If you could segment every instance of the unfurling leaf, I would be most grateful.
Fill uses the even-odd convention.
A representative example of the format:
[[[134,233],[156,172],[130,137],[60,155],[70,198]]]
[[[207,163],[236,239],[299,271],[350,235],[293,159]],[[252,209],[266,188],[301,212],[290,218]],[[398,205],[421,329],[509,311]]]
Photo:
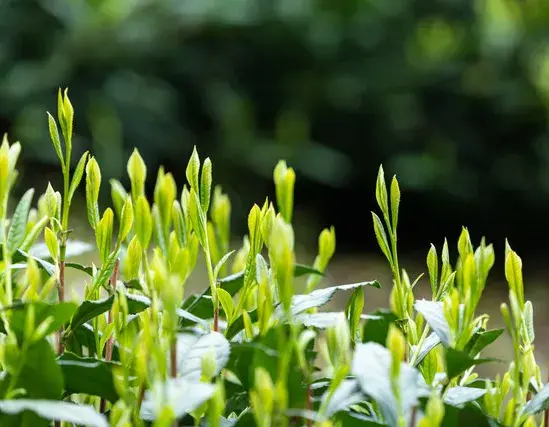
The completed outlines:
[[[210,159],[206,158],[203,164],[202,169],[202,173],[200,183],[200,199],[203,212],[208,212],[210,204],[211,191],[212,181],[212,163]]]
[[[98,222],[99,222],[99,213],[98,200],[101,181],[101,174],[99,166],[94,157],[93,157],[88,160],[86,167],[86,197],[88,221],[93,229],[95,230]]]
[[[391,265],[392,267],[393,262],[388,240],[382,223],[379,217],[373,212],[372,213],[374,229],[377,241],[383,253]]]
[[[435,246],[431,244],[431,247],[428,253],[427,258],[427,263],[432,293],[433,296],[437,295],[438,275],[438,259],[437,252]]]
[[[118,219],[120,222],[122,208],[128,195],[126,191],[122,185],[118,180],[112,179],[110,180],[111,188],[111,196],[113,203],[114,209]]]
[[[388,222],[389,219],[389,212],[388,197],[383,167],[380,165],[376,182],[376,200],[381,210],[383,215]]]
[[[152,236],[153,228],[153,220],[149,203],[144,195],[140,195],[137,199],[135,206],[135,226],[134,226],[136,235],[140,241],[141,245],[143,249],[147,249],[149,245]]]
[[[73,196],[81,181],[84,171],[87,159],[88,159],[88,152],[86,151],[81,157],[75,169],[73,177],[70,186],[68,198],[69,202],[72,200]]]
[[[124,204],[121,212],[119,233],[118,238],[119,242],[124,241],[128,235],[132,227],[133,223],[134,215],[132,202],[130,197],[127,198]]]
[[[274,178],[278,208],[282,216],[287,223],[291,223],[293,212],[295,176],[295,172],[292,168],[288,168],[285,161],[279,161],[274,170]]]
[[[104,213],[102,219],[98,223],[96,229],[96,241],[102,263],[105,263],[110,253],[111,243],[113,231],[113,224],[114,216],[113,211],[109,208],[107,208]]]
[[[49,252],[51,256],[54,261],[57,261],[59,254],[59,246],[57,237],[55,233],[48,227],[46,227],[44,231],[44,239]]]
[[[188,163],[186,170],[186,174],[187,180],[191,188],[195,193],[199,193],[199,176],[200,162],[199,158],[198,153],[195,146],[193,149],[193,151]]]
[[[127,164],[127,172],[130,178],[132,199],[134,203],[139,197],[144,195],[144,186],[146,178],[147,173],[147,169],[145,163],[140,155],[139,151],[135,148],[130,157]]]

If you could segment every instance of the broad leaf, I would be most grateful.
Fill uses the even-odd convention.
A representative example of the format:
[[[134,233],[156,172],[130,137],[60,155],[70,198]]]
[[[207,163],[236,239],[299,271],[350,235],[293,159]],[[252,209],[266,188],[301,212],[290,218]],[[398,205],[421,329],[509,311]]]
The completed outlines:
[[[390,311],[386,310],[376,310],[373,314],[364,316],[366,320],[363,331],[363,342],[374,342],[383,345],[385,345],[390,324],[398,321],[398,317]]]
[[[336,419],[341,422],[341,425],[345,427],[382,427],[387,425],[375,420],[370,416],[363,414],[355,412],[342,412],[337,415]]]
[[[82,354],[82,347],[88,348],[88,355],[97,355],[98,351],[96,347],[96,341],[95,334],[97,333],[100,341],[103,335],[102,331],[94,331],[94,328],[88,323],[84,323],[74,330],[66,342],[66,349],[76,353],[81,356]],[[113,346],[112,361],[119,361],[119,347],[117,341],[113,341]]]
[[[331,397],[328,404],[324,415],[328,418],[341,411],[347,410],[351,406],[365,400],[365,397],[361,390],[357,381],[353,379],[351,380],[344,380],[337,388]],[[322,399],[323,401],[328,398],[327,391]]]
[[[425,340],[419,352],[415,362],[414,366],[418,366],[429,353],[431,350],[441,343],[439,336],[435,333],[431,333]]]
[[[345,314],[342,312],[320,312],[318,313],[302,313],[295,317],[294,321],[303,325],[306,327],[311,327],[315,328],[324,329],[334,326],[336,323]]]
[[[166,405],[171,408],[176,418],[180,418],[185,414],[190,412],[197,408],[209,399],[212,395],[214,391],[214,386],[210,384],[198,382],[192,382],[182,378],[171,378],[164,382],[158,382],[154,384],[151,389],[145,393],[145,397],[141,407],[140,417],[147,421],[154,421]]]
[[[470,356],[467,352],[461,351],[456,350],[451,348],[445,348],[445,357],[447,373],[448,379],[452,379],[461,374],[469,368],[475,365],[496,361],[496,359],[476,359]]]
[[[177,339],[177,369],[179,376],[188,381],[200,381],[201,375],[201,367],[202,359],[212,351],[216,364],[216,368],[215,375],[219,374],[228,362],[231,351],[230,345],[226,338],[221,334],[217,332],[213,332],[200,336],[189,334],[178,334]]]
[[[369,281],[365,282],[361,282],[349,284],[333,286],[328,288],[319,289],[305,295],[293,295],[291,309],[293,316],[312,308],[316,308],[324,305],[330,301],[337,292],[342,291],[347,291],[355,289],[359,287],[368,286],[380,288],[379,282],[375,281]],[[281,307],[279,307],[278,312],[282,312]]]
[[[85,394],[98,396],[107,400],[113,403],[117,401],[119,397],[114,386],[112,368],[116,364],[88,357],[80,357],[72,353],[65,352],[56,361],[61,368],[65,381],[65,390],[69,393]]]
[[[502,427],[502,424],[484,414],[478,405],[474,404],[466,404],[462,407],[457,407],[445,404],[445,412],[441,427],[460,427],[464,426],[485,427]]]
[[[49,400],[16,399],[18,400],[4,400],[0,401],[0,412],[11,415],[20,414],[26,411],[30,411],[42,418],[55,421],[62,421],[90,427],[108,427],[109,424],[104,416],[96,412],[91,406],[59,401]]]
[[[457,386],[448,389],[445,393],[444,398],[444,402],[449,405],[457,407],[461,407],[465,404],[476,400],[483,396],[487,390],[478,388]]]
[[[471,357],[474,357],[490,344],[497,340],[504,331],[504,329],[500,329],[488,330],[480,329],[473,334],[473,336],[467,345],[465,350],[468,352]]]
[[[542,387],[539,393],[535,394],[531,400],[523,407],[522,413],[526,415],[534,415],[546,410],[549,409],[549,382]]]
[[[10,326],[13,332],[17,335],[18,339],[22,340],[24,335],[25,322],[30,305],[34,306],[35,326],[37,326],[50,317],[52,321],[47,328],[43,331],[46,336],[52,333],[68,322],[78,307],[75,303],[69,302],[57,303],[53,304],[42,302],[35,302],[23,303],[19,302],[6,309],[11,311]],[[6,333],[4,323],[0,319],[0,332]]]
[[[431,328],[439,337],[442,343],[446,346],[450,346],[451,338],[450,329],[443,310],[442,302],[423,300],[417,300],[414,306],[417,311],[423,316]]]
[[[355,349],[352,365],[352,371],[364,393],[372,397],[380,407],[387,423],[392,426],[396,426],[398,422],[397,402],[392,390],[390,376],[390,366],[392,362],[392,356],[388,349],[376,343],[369,342],[358,344]],[[406,425],[409,425],[411,416],[412,410],[418,403],[418,398],[428,396],[428,391],[424,385],[420,372],[406,363],[401,363],[400,375],[398,383],[403,414]]]
[[[241,331],[244,329],[244,323],[243,316],[241,315],[233,321],[225,333],[226,338],[230,340],[234,337]],[[258,321],[258,315],[257,308],[253,310],[248,312],[248,315],[252,323]]]

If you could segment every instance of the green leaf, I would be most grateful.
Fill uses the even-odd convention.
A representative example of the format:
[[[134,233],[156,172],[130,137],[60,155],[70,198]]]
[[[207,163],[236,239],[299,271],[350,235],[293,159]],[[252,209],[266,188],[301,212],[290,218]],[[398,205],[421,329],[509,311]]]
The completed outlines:
[[[114,294],[106,298],[98,300],[86,300],[78,307],[71,320],[69,327],[70,331],[73,331],[81,325],[98,316],[110,310],[114,300]],[[151,306],[151,302],[149,298],[135,294],[126,294],[129,314],[136,314]]]
[[[134,218],[133,211],[133,205],[130,197],[128,196],[122,208],[120,222],[118,239],[121,243],[126,238],[130,231],[132,227]]]
[[[68,393],[83,394],[98,396],[107,400],[113,403],[119,399],[113,380],[113,375],[112,368],[117,364],[88,357],[80,357],[72,353],[65,352],[57,359],[57,363],[61,368],[65,381],[65,388]]]
[[[376,182],[376,199],[379,206],[383,214],[387,218],[389,218],[389,211],[387,190],[385,181],[384,172],[382,165],[380,165]]]
[[[362,287],[358,287],[353,293],[347,305],[346,309],[346,313],[349,324],[350,329],[351,337],[353,341],[360,340],[360,331],[359,329],[360,325],[361,317],[364,307],[364,291]]]
[[[88,220],[92,228],[95,229],[100,219],[99,216],[98,200],[101,181],[101,174],[99,166],[94,157],[91,157],[86,164],[86,203]]]
[[[140,415],[143,420],[150,421],[155,420],[164,408],[166,406],[170,407],[177,419],[201,406],[205,402],[209,400],[215,389],[212,384],[197,382],[191,382],[183,378],[171,378],[163,382],[158,382],[154,383],[151,389],[146,392],[141,408]]]
[[[93,407],[74,403],[50,400],[18,399],[16,400],[4,400],[0,401],[0,412],[11,415],[20,414],[26,411],[31,411],[40,417],[48,420],[61,421],[91,427],[108,427],[109,424],[104,416],[96,412]]]
[[[452,348],[445,348],[445,359],[447,372],[447,376],[450,380],[458,376],[471,367],[477,365],[486,363],[491,362],[497,360],[491,358],[477,359],[473,358],[463,351],[456,350]]]
[[[302,313],[296,316],[293,320],[297,323],[309,328],[313,328],[324,329],[335,326],[335,325],[341,318],[345,314],[342,312],[319,312],[317,313]]]
[[[441,427],[460,427],[464,426],[487,427],[502,427],[502,424],[501,424],[484,414],[478,405],[473,403],[471,404],[467,404],[462,407],[457,407],[446,404],[444,418]]]
[[[360,287],[369,286],[377,288],[381,287],[378,281],[369,281],[365,282],[361,282],[349,284],[333,286],[328,288],[319,289],[305,295],[294,295],[292,299],[291,311],[294,316],[309,309],[322,306],[329,302],[337,292],[353,290]]]
[[[430,301],[422,299],[424,300],[417,300],[414,305],[415,309],[423,316],[431,328],[439,337],[441,341],[445,346],[450,346],[451,338],[450,328],[444,314],[442,302]]]
[[[485,394],[487,390],[478,388],[455,386],[457,387],[452,387],[447,390],[444,395],[444,403],[453,406],[457,407],[461,407],[467,403],[477,400]]]
[[[69,321],[73,315],[77,308],[77,304],[70,302],[57,303],[51,304],[50,303],[35,301],[37,302],[19,302],[10,307],[7,307],[3,310],[9,310],[11,313],[9,325],[11,329],[16,335],[18,339],[22,342],[24,336],[25,322],[29,308],[31,304],[34,308],[35,325],[39,325],[49,317],[53,320],[47,329],[42,332],[47,335],[51,334]],[[0,333],[7,333],[3,321],[0,320]]]
[[[231,255],[233,255],[235,251],[233,250],[224,255],[216,265],[214,269],[214,277],[217,278],[220,271],[223,267],[226,262],[227,262]]]
[[[427,263],[429,274],[432,292],[433,296],[437,294],[438,269],[438,259],[437,252],[435,247],[432,243],[427,256]]]
[[[351,380],[344,380],[336,389],[330,399],[328,390],[322,398],[322,402],[329,398],[329,402],[326,408],[324,415],[327,419],[339,412],[347,410],[351,406],[357,404],[365,400],[365,397],[361,390],[357,381],[353,379]]]
[[[385,346],[390,325],[398,320],[398,318],[393,312],[386,310],[376,310],[373,314],[365,316],[366,320],[363,330],[362,338],[364,342],[374,342]]]
[[[190,334],[178,334],[177,339],[177,353],[178,357],[177,364],[177,371],[180,377],[191,382],[196,381],[200,381],[201,375],[201,360],[212,351],[215,357],[216,366],[215,375],[218,375],[225,366],[229,360],[231,352],[230,342],[220,333],[216,332],[212,332],[201,336]]]
[[[505,262],[505,275],[507,280],[509,284],[510,289],[514,292],[518,300],[519,306],[522,310],[524,306],[524,293],[523,286],[522,267],[522,263],[521,259],[515,252],[511,250],[507,256]]]
[[[200,200],[203,212],[208,212],[210,204],[211,193],[212,177],[212,163],[210,159],[206,158],[202,166],[202,172],[200,184]]]
[[[114,214],[111,208],[107,208],[104,213],[102,219],[97,223],[96,230],[96,240],[98,249],[100,254],[100,258],[102,263],[106,263],[110,253],[113,229]]]
[[[135,205],[135,213],[134,226],[136,234],[141,244],[144,249],[148,247],[152,235],[153,229],[153,222],[150,205],[144,195],[139,196]]]
[[[47,111],[48,118],[48,122],[50,135],[54,148],[59,159],[62,167],[63,171],[65,170],[65,164],[64,157],[62,151],[61,145],[60,138],[56,122],[52,115]]]
[[[225,290],[221,288],[218,288],[217,293],[220,302],[222,306],[224,312],[226,316],[227,321],[230,325],[233,315],[234,307],[234,302],[230,294]]]
[[[10,225],[7,237],[7,249],[12,254],[21,246],[25,238],[27,219],[35,189],[29,189],[21,198],[14,212],[10,221]]]
[[[379,217],[373,212],[372,213],[373,223],[375,235],[380,248],[387,259],[392,266],[393,261],[386,234],[382,223]]]
[[[371,416],[369,416],[360,413],[347,411],[342,413],[338,414],[336,419],[341,422],[341,425],[347,427],[382,427],[387,425],[373,420]]]
[[[395,175],[391,183],[390,193],[391,195],[391,204],[392,224],[393,230],[396,230],[398,222],[398,214],[400,202],[400,190],[398,182]]]
[[[370,342],[356,345],[352,366],[352,373],[356,378],[363,392],[373,398],[381,408],[384,418],[390,426],[397,426],[399,417],[397,401],[392,390],[390,375],[392,356],[388,349],[376,343]],[[398,386],[400,397],[400,404],[405,421],[405,425],[409,425],[413,408],[419,404],[419,398],[428,396],[429,392],[421,383],[422,379],[419,371],[405,363],[401,363],[400,374],[398,381]]]
[[[549,382],[543,386],[543,387],[538,393],[534,395],[532,399],[526,403],[522,410],[522,415],[534,415],[546,410],[549,409]]]
[[[89,266],[85,266],[78,263],[68,262],[65,264],[65,268],[66,267],[78,270],[87,274],[91,277],[92,275],[93,277],[93,268]]]
[[[231,339],[236,336],[239,332],[243,330],[245,326],[244,321],[242,314],[234,320],[228,328],[225,333],[226,338],[230,340]],[[258,314],[257,309],[247,312],[250,319],[251,323],[257,322],[258,318]]]
[[[77,165],[71,182],[69,191],[68,200],[71,201],[77,188],[81,181],[84,171],[86,163],[88,156],[87,150],[81,157]]]
[[[490,344],[497,340],[504,331],[504,329],[500,329],[488,330],[480,329],[474,333],[471,339],[464,350],[472,357],[474,357]]]
[[[24,388],[27,392],[26,397],[32,399],[36,398],[43,399],[60,399],[64,388],[62,372],[56,362],[56,356],[49,342],[45,339],[41,339],[32,345],[27,352],[23,367],[17,381],[16,388]]]
[[[435,333],[431,333],[425,340],[421,348],[415,361],[414,366],[418,366],[430,352],[433,349],[439,344],[441,343],[440,337]]]
[[[535,339],[535,335],[533,319],[533,309],[531,301],[526,301],[524,308],[524,311],[523,315],[526,332],[527,338],[526,336],[528,342],[532,343]]]
[[[84,347],[88,350],[88,354],[98,356],[98,350],[96,347],[96,333],[100,339],[104,336],[101,331],[97,331],[88,323],[84,323],[78,327],[75,331],[72,332],[66,343],[66,349],[79,354],[82,355],[82,347]],[[119,361],[119,348],[118,343],[114,341],[113,346],[112,361]]]
[[[199,191],[199,174],[200,162],[196,147],[193,147],[193,151],[188,163],[186,170],[186,174],[187,180],[192,190],[194,190],[197,194]]]

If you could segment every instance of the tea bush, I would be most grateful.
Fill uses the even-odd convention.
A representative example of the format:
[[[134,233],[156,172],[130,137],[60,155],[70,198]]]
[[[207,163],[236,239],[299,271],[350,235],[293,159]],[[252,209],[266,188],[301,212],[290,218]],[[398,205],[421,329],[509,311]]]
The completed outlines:
[[[532,303],[525,301],[520,257],[506,244],[505,273],[509,286],[509,302],[500,308],[514,346],[507,372],[495,379],[479,378],[475,366],[493,361],[482,356],[482,351],[505,332],[501,329],[488,329],[488,316],[476,312],[494,257],[494,248],[483,240],[475,249],[465,227],[457,243],[457,256],[452,264],[448,242],[439,253],[433,245],[427,254],[427,270],[433,298],[415,300],[414,289],[421,276],[412,281],[398,261],[397,232],[400,192],[396,177],[387,185],[380,167],[375,193],[381,214],[372,213],[375,236],[394,276],[389,309],[363,315],[365,294],[381,286],[376,280],[319,288],[335,247],[335,229],[323,229],[318,240],[318,253],[311,267],[297,262],[292,224],[295,172],[281,160],[274,170],[276,201],[253,206],[248,216],[248,233],[238,251],[229,250],[231,203],[219,185],[212,188],[212,163],[208,158],[201,162],[196,149],[186,166],[187,183],[179,193],[173,176],[161,168],[157,174],[153,198],[149,201],[144,191],[148,168],[136,150],[126,165],[132,188],[126,190],[119,181],[111,180],[112,207],[100,210],[98,205],[101,171],[97,161],[86,152],[72,169],[71,144],[74,111],[66,92],[59,93],[57,119],[48,114],[49,129],[63,176],[62,192],[49,185],[33,207],[34,189],[25,192],[8,220],[10,194],[17,178],[16,162],[22,146],[4,139],[0,149],[0,227],[1,233],[0,340],[0,426],[82,425],[101,426],[315,426],[455,426],[467,423],[477,426],[525,426],[548,425],[544,417],[549,406],[549,387],[543,384],[533,351],[534,336]],[[98,265],[85,266],[69,261],[84,245],[69,239],[71,200],[84,175],[88,221],[95,234]],[[83,301],[67,301],[65,271],[73,268],[87,275]],[[209,282],[201,294],[187,294],[184,287],[200,256],[204,261]],[[349,293],[349,302],[343,312],[318,311],[337,293]],[[47,254],[39,254],[40,245],[47,247]]]

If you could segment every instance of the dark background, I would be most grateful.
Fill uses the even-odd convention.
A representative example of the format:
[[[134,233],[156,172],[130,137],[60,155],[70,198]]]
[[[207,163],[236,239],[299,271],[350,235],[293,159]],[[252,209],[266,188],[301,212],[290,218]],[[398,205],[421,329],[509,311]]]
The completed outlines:
[[[549,3],[545,0],[157,0],[0,0],[0,131],[23,143],[21,192],[29,184],[44,192],[47,179],[59,178],[57,159],[49,141],[45,110],[56,112],[57,87],[67,87],[76,112],[74,158],[87,148],[99,159],[104,179],[104,197],[109,197],[108,178],[119,178],[127,185],[125,163],[135,145],[148,163],[151,188],[160,163],[173,173],[181,187],[192,146],[197,145],[201,157],[212,157],[215,179],[232,197],[235,232],[245,233],[245,216],[254,202],[262,203],[266,194],[273,197],[272,170],[281,157],[297,170],[296,221],[302,232],[299,238],[306,245],[315,245],[319,229],[334,223],[340,252],[377,251],[371,223],[377,169],[382,162],[388,175],[398,174],[403,194],[400,236],[403,250],[425,254],[431,240],[439,245],[445,236],[455,243],[462,225],[468,225],[476,244],[484,234],[502,255],[505,236],[522,255],[543,258],[547,248],[549,208]]]

